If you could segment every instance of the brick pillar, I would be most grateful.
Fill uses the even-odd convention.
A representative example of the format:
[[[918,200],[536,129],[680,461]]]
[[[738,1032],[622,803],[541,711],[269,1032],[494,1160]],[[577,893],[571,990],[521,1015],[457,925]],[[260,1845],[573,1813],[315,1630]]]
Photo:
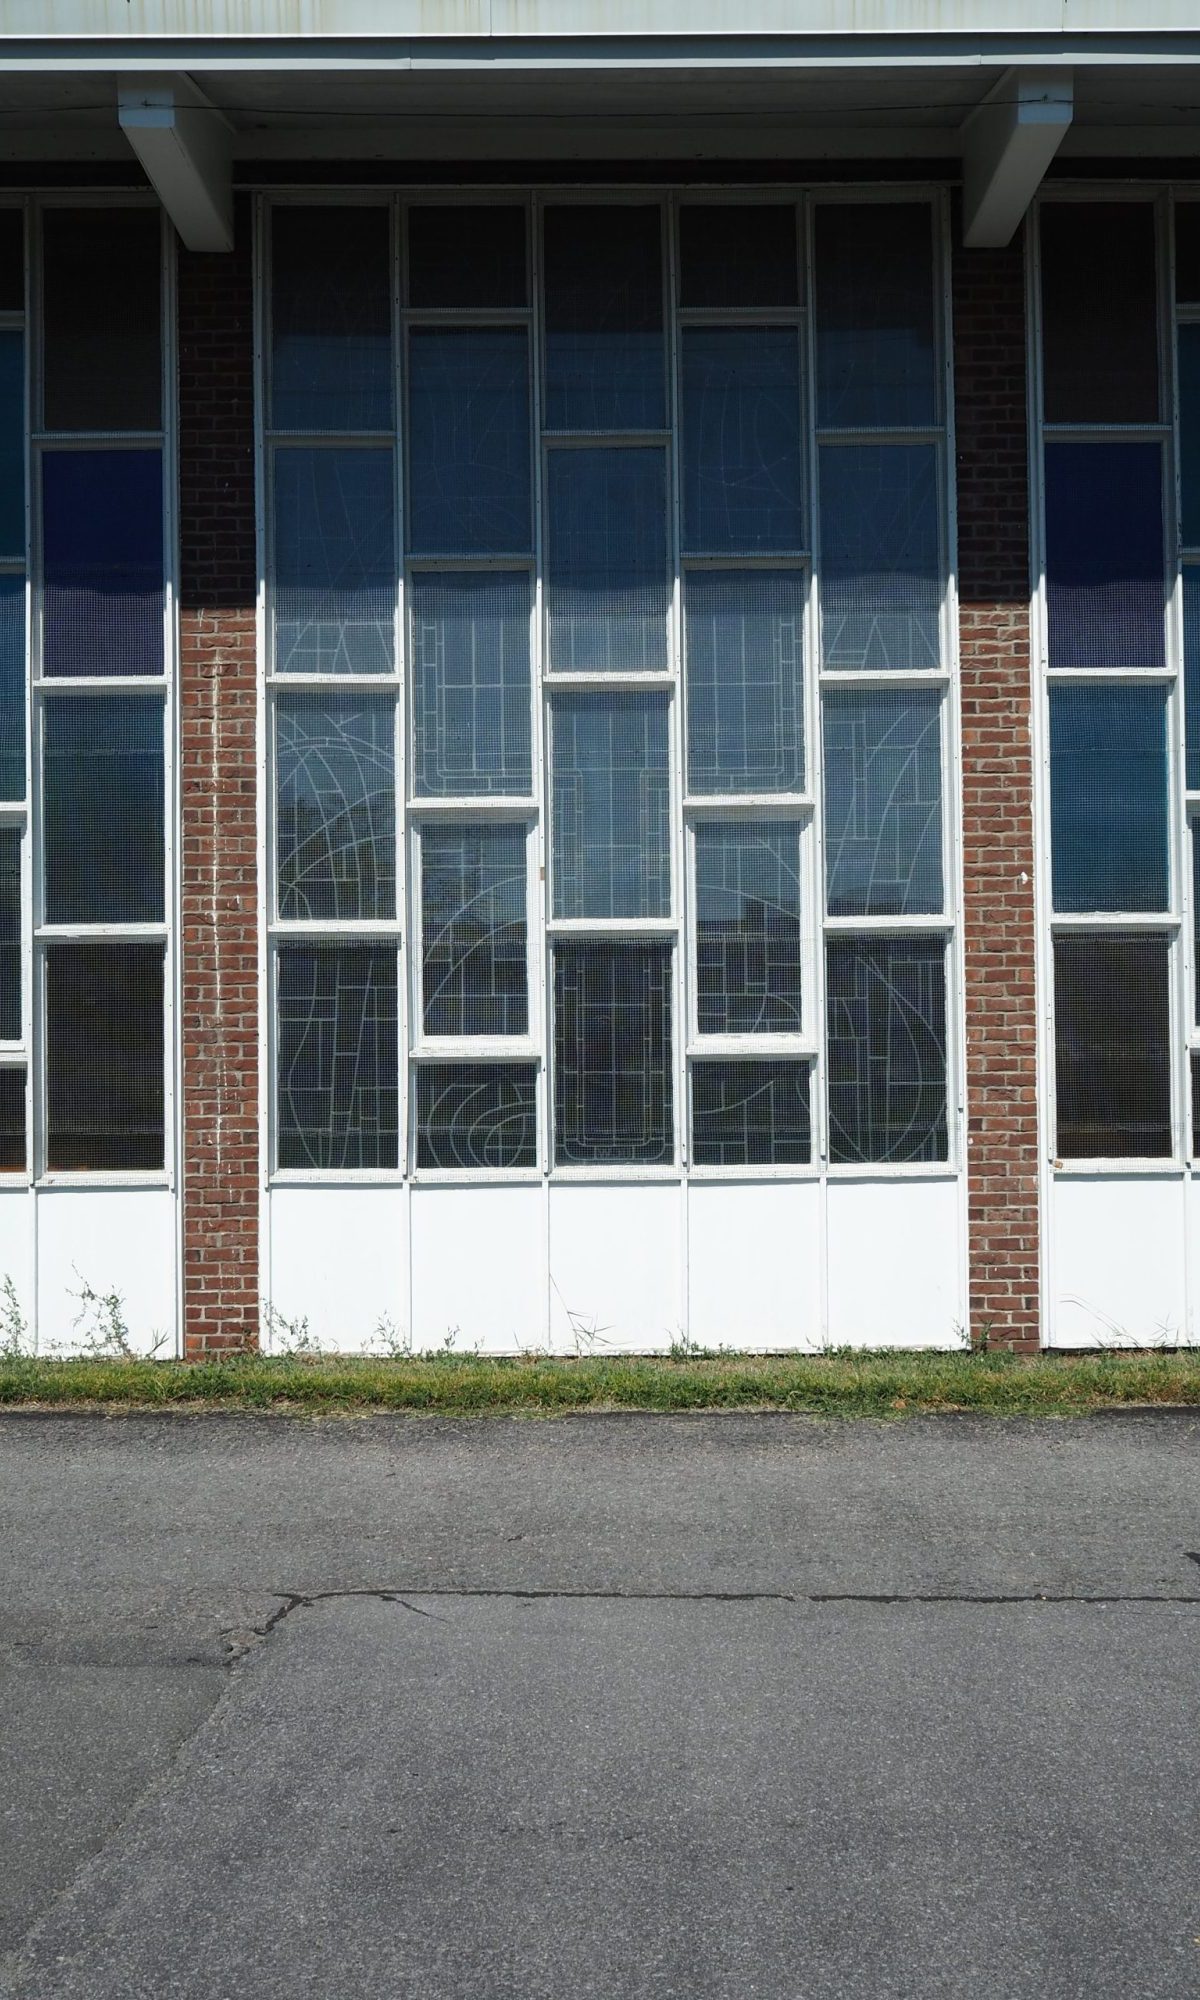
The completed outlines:
[[[236,247],[231,255],[179,253],[178,300],[181,609],[180,657],[182,870],[181,932],[183,1133],[182,1140],[184,1347],[188,1359],[257,1344],[259,1317],[258,1236],[258,981],[253,314],[250,212],[243,200],[236,215]]]
[[[1035,931],[1024,262],[1021,236],[1008,250],[962,249],[956,218],[953,281],[963,771],[970,1309],[974,1340],[1029,1351],[1039,1346],[1039,1223],[1036,1076]]]

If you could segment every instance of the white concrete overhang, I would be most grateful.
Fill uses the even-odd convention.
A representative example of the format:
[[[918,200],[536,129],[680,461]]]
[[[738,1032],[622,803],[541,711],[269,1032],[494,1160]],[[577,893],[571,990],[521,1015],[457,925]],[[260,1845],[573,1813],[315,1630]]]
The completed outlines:
[[[140,162],[186,240],[201,249],[228,241],[230,188],[242,177],[269,177],[271,165],[336,159],[390,162],[710,161],[926,160],[963,179],[967,240],[982,244],[1009,240],[1051,161],[1200,157],[1200,17],[1195,0],[999,0],[985,9],[974,0],[274,0],[0,0],[0,162]]]

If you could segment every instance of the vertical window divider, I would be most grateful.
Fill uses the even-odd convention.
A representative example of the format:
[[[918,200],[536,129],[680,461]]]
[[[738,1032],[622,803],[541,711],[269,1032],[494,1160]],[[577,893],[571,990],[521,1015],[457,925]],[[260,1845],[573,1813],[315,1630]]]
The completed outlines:
[[[675,924],[673,1032],[673,1068],[675,1104],[675,1157],[681,1180],[685,1183],[691,1159],[690,1081],[687,1061],[692,983],[688,961],[689,918],[693,929],[695,905],[689,880],[687,835],[684,826],[686,728],[682,637],[681,524],[678,300],[679,278],[678,197],[670,196],[663,205],[665,366],[667,370],[667,418],[670,435],[668,478],[668,547],[671,570],[671,599],[669,628],[671,785],[671,875]],[[688,1221],[686,1201],[682,1208],[682,1309],[686,1336],[688,1307]]]
[[[1179,384],[1175,256],[1174,191],[1167,188],[1156,203],[1160,376],[1164,391],[1160,413],[1167,421],[1172,464],[1164,470],[1168,593],[1165,661],[1175,669],[1168,711],[1172,726],[1169,744],[1168,795],[1170,814],[1169,861],[1172,911],[1178,916],[1178,939],[1173,953],[1177,974],[1171,982],[1172,1117],[1176,1132],[1176,1156],[1183,1159],[1185,1175],[1191,1178],[1195,1143],[1191,1115],[1191,1043],[1196,1017],[1192,851],[1193,832],[1187,809],[1187,732],[1182,540],[1183,536],[1181,420]],[[1190,1295],[1188,1231],[1184,1231],[1185,1297]]]
[[[804,314],[802,390],[806,405],[802,415],[810,553],[807,600],[805,715],[805,782],[813,805],[807,885],[811,914],[807,929],[811,937],[814,974],[805,1015],[817,1052],[812,1065],[810,1113],[814,1161],[821,1171],[821,1339],[828,1330],[826,1172],[829,1162],[828,1111],[827,1103],[824,800],[820,575],[820,512],[818,502],[816,303],[814,196],[807,193],[801,211],[804,240]]]
[[[550,913],[549,794],[549,719],[544,688],[546,633],[544,507],[545,470],[542,443],[542,413],[545,372],[544,311],[542,301],[542,196],[535,191],[526,205],[528,246],[531,466],[533,485],[533,573],[530,582],[530,670],[532,790],[538,802],[534,835],[535,898],[530,906],[530,932],[537,931],[536,954],[537,980],[530,990],[530,1028],[535,1020],[543,1054],[537,1083],[538,1125],[538,1157],[543,1187],[543,1224],[549,1269],[549,1177],[553,1160],[554,1060],[550,990],[553,973],[552,949],[545,930]],[[547,1298],[546,1346],[551,1345],[552,1307]]]
[[[968,1301],[966,1178],[967,1091],[965,1023],[965,891],[962,831],[963,793],[956,482],[956,447],[953,342],[952,259],[949,200],[945,190],[938,191],[933,204],[935,308],[935,320],[941,344],[939,381],[941,432],[938,472],[939,516],[943,576],[942,641],[946,677],[941,693],[942,848],[944,911],[952,923],[947,952],[947,1099],[952,1121],[948,1142],[948,1163],[961,1174],[962,1226],[960,1230],[961,1296]]]
[[[395,872],[395,949],[397,956],[397,1167],[407,1190],[415,1160],[415,1136],[410,1052],[420,1019],[419,994],[413,987],[413,967],[420,977],[419,940],[413,936],[414,906],[410,891],[410,849],[414,839],[409,804],[408,746],[410,739],[411,676],[408,671],[407,464],[407,429],[404,400],[407,382],[405,331],[407,216],[399,194],[389,199],[390,296],[394,521],[393,563],[396,580],[394,615],[393,757]],[[404,1194],[406,1217],[411,1196]]]
[[[271,1240],[267,1199],[278,1127],[277,1111],[274,950],[269,926],[274,913],[274,871],[270,834],[272,757],[269,736],[273,699],[267,684],[272,668],[267,569],[271,561],[270,504],[273,471],[265,440],[265,413],[269,343],[270,286],[268,282],[270,208],[261,192],[253,196],[253,326],[255,489],[256,573],[255,616],[258,669],[256,734],[257,846],[260,909],[258,987],[259,1120],[260,1290],[263,1299],[271,1299]],[[264,1323],[259,1333],[265,1345],[270,1330]]]

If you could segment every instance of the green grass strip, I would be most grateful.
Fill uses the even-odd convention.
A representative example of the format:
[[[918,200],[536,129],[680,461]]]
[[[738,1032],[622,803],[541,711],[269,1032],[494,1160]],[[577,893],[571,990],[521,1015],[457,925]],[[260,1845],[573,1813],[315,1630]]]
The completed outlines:
[[[1069,1415],[1129,1405],[1200,1406],[1200,1351],[1015,1357],[1003,1352],[967,1355],[879,1351],[820,1355],[489,1359],[451,1354],[397,1359],[247,1356],[196,1364],[103,1358],[55,1360],[0,1356],[0,1406],[99,1406],[138,1409],[279,1410],[311,1414],[388,1410],[461,1416],[492,1413],[553,1414],[592,1408],[661,1411],[773,1408],[833,1417],[889,1418],[926,1411],[973,1411],[1004,1416]]]

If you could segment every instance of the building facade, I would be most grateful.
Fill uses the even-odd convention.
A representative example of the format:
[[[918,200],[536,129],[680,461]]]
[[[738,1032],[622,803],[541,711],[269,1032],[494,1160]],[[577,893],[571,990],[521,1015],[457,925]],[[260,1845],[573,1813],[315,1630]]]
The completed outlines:
[[[1200,1321],[1198,970],[1200,754],[1200,168],[1192,157],[1199,42],[1169,8],[1114,35],[1108,9],[1064,23],[1044,9],[886,9],[851,36],[817,8],[657,20],[433,6],[384,23],[367,0],[335,0],[311,21],[288,7],[59,9],[54,36],[17,0],[0,10],[0,1273],[10,1321],[43,1352],[112,1344],[199,1356],[249,1345],[484,1351],[1188,1343]]]

